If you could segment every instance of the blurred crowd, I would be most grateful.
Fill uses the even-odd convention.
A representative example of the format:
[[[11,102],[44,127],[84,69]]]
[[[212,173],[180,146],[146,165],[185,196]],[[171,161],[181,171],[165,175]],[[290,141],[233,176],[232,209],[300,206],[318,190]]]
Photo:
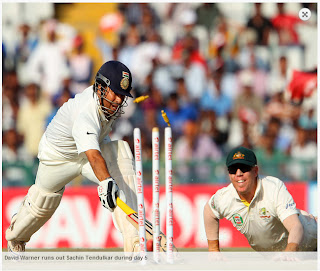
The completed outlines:
[[[163,129],[166,125],[161,116],[161,109],[166,112],[172,126],[174,143],[173,152],[176,183],[209,182],[227,182],[227,177],[224,165],[226,153],[235,146],[242,145],[255,150],[261,172],[265,175],[272,175],[288,180],[317,180],[317,99],[312,99],[293,104],[285,95],[293,69],[302,70],[316,68],[316,59],[313,67],[307,67],[305,59],[318,55],[311,45],[317,38],[304,34],[306,30],[317,30],[316,19],[310,22],[300,20],[298,14],[286,13],[286,7],[289,3],[277,4],[273,16],[265,16],[262,11],[265,4],[249,4],[252,11],[243,24],[237,21],[216,3],[139,3],[119,3],[117,14],[122,22],[109,31],[114,31],[118,41],[114,45],[98,33],[95,38],[95,47],[101,54],[101,64],[112,59],[119,60],[129,67],[133,75],[133,96],[149,95],[148,99],[140,103],[129,102],[126,113],[117,121],[110,138],[127,140],[131,145],[133,128],[138,127],[143,131],[143,159],[150,169],[151,151],[151,132],[153,127],[157,126]],[[16,41],[12,44],[2,40],[2,85],[3,185],[24,185],[25,171],[32,176],[36,162],[38,144],[46,127],[62,104],[93,83],[95,72],[93,58],[84,50],[85,40],[79,31],[62,23],[56,18],[44,19],[35,27],[23,22],[16,30]],[[299,5],[310,9],[315,19],[317,15],[317,3]],[[98,25],[92,32],[104,31]]]

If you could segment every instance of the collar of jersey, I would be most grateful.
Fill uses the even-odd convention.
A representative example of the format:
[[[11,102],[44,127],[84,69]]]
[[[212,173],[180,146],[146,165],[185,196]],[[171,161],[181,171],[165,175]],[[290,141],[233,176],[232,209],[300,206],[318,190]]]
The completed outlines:
[[[253,202],[260,192],[261,188],[261,180],[262,179],[258,178],[257,183],[257,187],[253,198],[250,204]],[[231,185],[233,189],[234,194],[237,201],[243,202],[240,198],[236,190],[233,186],[232,183]]]
[[[100,116],[100,120],[103,122],[108,122],[108,120],[105,116],[101,109],[98,107],[98,112]]]

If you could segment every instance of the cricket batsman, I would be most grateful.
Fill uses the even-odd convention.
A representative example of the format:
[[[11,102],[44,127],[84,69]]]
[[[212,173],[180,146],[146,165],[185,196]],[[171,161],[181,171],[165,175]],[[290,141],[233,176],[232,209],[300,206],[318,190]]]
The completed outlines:
[[[253,151],[243,147],[237,147],[230,151],[226,160],[226,165],[228,169],[231,184],[217,191],[210,199],[204,208],[204,222],[208,243],[209,251],[220,251],[219,242],[219,219],[225,218],[232,222],[233,226],[246,237],[251,247],[257,251],[317,251],[317,222],[316,218],[304,211],[297,209],[294,200],[282,181],[277,178],[270,176],[259,178],[258,173],[257,159]]]
[[[66,185],[76,177],[81,175],[98,184],[98,194],[101,204],[112,213],[115,227],[122,233],[125,252],[134,252],[139,251],[139,238],[137,230],[127,221],[125,213],[117,207],[116,198],[121,197],[132,209],[137,209],[134,162],[132,153],[127,142],[123,141],[111,141],[109,135],[115,120],[120,117],[127,102],[128,97],[132,98],[130,91],[132,87],[132,76],[130,71],[123,63],[116,61],[109,61],[102,65],[96,75],[94,84],[64,104],[58,111],[56,115],[48,126],[40,141],[38,154],[39,164],[35,182],[29,189],[17,213],[13,215],[10,226],[6,231],[5,237],[8,242],[8,251],[17,252],[25,252],[25,246],[33,234],[41,228],[51,217],[59,205]]]

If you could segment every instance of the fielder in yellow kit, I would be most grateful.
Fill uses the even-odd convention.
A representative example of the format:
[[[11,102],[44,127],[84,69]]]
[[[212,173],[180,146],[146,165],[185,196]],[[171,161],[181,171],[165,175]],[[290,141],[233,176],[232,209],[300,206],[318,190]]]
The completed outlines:
[[[59,110],[47,128],[40,142],[38,155],[39,163],[35,184],[31,186],[18,211],[12,218],[10,226],[6,231],[6,238],[8,242],[8,250],[14,252],[25,252],[25,245],[36,231],[40,229],[51,217],[59,205],[66,185],[76,177],[81,175],[98,184],[98,194],[101,204],[112,213],[114,225],[122,234],[124,242],[124,251],[131,252],[139,251],[139,238],[137,230],[127,221],[125,213],[117,207],[116,197],[126,199],[127,204],[137,210],[136,185],[133,155],[127,142],[121,140],[111,141],[109,134],[116,119],[124,113],[123,108],[128,97],[133,97],[130,93],[132,82],[131,72],[125,65],[117,61],[108,61],[102,65],[96,75],[94,84],[64,104]]]
[[[246,237],[251,247],[257,251],[317,251],[317,220],[313,216],[302,210],[297,209],[295,202],[282,181],[277,178],[269,176],[259,179],[258,172],[257,160],[253,151],[243,147],[239,147],[232,150],[228,155],[226,160],[231,184],[219,190],[213,195],[205,206],[204,211],[204,221],[208,244],[209,251],[220,251],[219,242],[219,219],[225,218],[232,222],[233,226]]]

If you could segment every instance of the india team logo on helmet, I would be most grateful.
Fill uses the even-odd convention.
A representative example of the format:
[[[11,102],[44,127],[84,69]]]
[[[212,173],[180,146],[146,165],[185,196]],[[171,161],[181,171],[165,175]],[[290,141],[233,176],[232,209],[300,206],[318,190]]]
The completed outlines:
[[[128,72],[124,72],[123,70],[122,74],[122,78],[123,77],[120,83],[121,88],[125,90],[128,88],[129,84],[129,79],[130,77]]]

